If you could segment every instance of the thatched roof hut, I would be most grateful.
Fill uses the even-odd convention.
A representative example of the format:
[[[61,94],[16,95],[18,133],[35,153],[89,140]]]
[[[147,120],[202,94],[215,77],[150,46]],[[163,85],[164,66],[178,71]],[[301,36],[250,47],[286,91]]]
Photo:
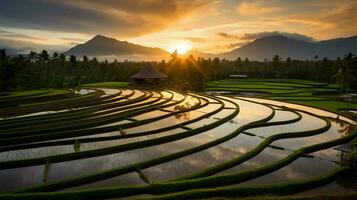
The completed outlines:
[[[157,69],[150,65],[143,67],[138,73],[137,73],[131,76],[130,78],[136,83],[158,83],[167,78],[167,75],[164,74],[158,71]]]

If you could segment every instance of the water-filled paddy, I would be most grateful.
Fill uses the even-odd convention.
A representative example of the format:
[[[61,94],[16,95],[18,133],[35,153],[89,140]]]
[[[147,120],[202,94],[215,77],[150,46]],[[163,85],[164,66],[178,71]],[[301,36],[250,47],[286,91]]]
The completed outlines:
[[[0,121],[0,126],[4,127],[0,134],[0,190],[5,191],[30,188],[36,186],[41,187],[52,183],[55,190],[79,190],[85,188],[97,188],[144,185],[148,182],[159,183],[163,181],[167,183],[177,179],[184,181],[188,178],[230,176],[250,170],[254,174],[256,170],[275,164],[303,148],[347,137],[352,134],[354,121],[329,112],[300,105],[256,98],[225,96],[223,92],[215,96],[191,93],[186,94],[170,91],[155,91],[103,89],[104,96],[117,95],[111,100],[98,100],[97,104],[82,107],[87,113],[82,115],[78,112],[78,119],[72,118],[73,109],[41,113],[41,117],[48,115],[48,119],[29,114],[9,120],[4,119]],[[316,178],[318,176],[336,169],[341,161],[341,153],[333,148],[337,144],[305,154],[301,154],[289,162],[270,172],[252,177],[246,180],[228,185],[243,185],[266,184]],[[313,190],[306,190],[307,194],[312,193],[356,190],[352,184],[339,184],[340,177],[338,177],[325,186],[321,185]],[[63,121],[56,123],[49,120],[57,117]],[[95,91],[89,89],[81,92],[82,95]],[[57,188],[57,181],[62,181],[65,185]],[[16,137],[25,137],[30,140],[20,140]],[[346,178],[341,177],[341,181],[346,182]],[[78,122],[84,124],[79,127]],[[56,125],[61,126],[58,131]],[[41,133],[37,128],[41,126]]]

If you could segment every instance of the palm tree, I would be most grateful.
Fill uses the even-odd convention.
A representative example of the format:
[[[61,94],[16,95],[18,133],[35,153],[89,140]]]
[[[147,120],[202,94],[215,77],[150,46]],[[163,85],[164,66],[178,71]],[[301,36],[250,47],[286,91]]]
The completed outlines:
[[[337,78],[337,84],[338,82],[340,86],[339,91],[340,89],[340,94],[341,96],[343,92],[343,88],[347,86],[344,84],[348,84],[349,85],[351,81],[355,79],[355,78],[352,74],[352,72],[350,68],[350,65],[353,63],[354,55],[350,53],[346,55],[345,55],[343,59],[340,63],[340,67],[338,71],[338,72],[333,76]]]
[[[46,50],[42,50],[38,57],[39,57],[40,60],[43,65],[43,81],[46,85],[48,81],[47,78],[48,68],[47,64],[50,58],[50,57],[47,51]]]
[[[282,60],[280,56],[276,54],[272,59],[273,63],[277,64],[278,63]]]
[[[52,56],[52,60],[55,62],[57,62],[59,57],[59,54],[56,52],[54,52]]]
[[[250,62],[248,58],[249,57],[246,57],[244,62],[246,63],[244,64],[248,64]]]
[[[59,59],[61,63],[65,63],[66,62],[66,58],[65,54],[61,53],[59,56]]]
[[[35,62],[37,59],[37,53],[34,51],[30,51],[29,58],[30,62]]]
[[[5,49],[1,49],[0,52],[0,61],[5,61],[6,59],[6,50]]]
[[[88,71],[88,68],[89,64],[88,66],[89,60],[88,56],[84,55],[83,58],[83,67],[85,71]],[[82,70],[80,65],[78,71],[79,71],[80,83],[82,79],[86,77],[83,76],[82,78],[82,74],[81,72]]]
[[[73,67],[77,62],[77,57],[75,55],[71,55],[69,59],[69,61],[72,65]]]
[[[71,55],[69,59],[69,60],[71,64],[73,69],[74,69],[75,75],[75,86],[80,86],[81,82],[80,66],[80,65],[77,64],[78,60],[77,62],[77,57],[75,55]]]
[[[283,71],[280,67],[280,63],[282,59],[279,55],[276,54],[272,59],[273,69],[275,72],[277,78],[281,78],[283,73],[284,74],[286,73],[284,72]]]
[[[89,60],[89,59],[85,54],[83,57],[83,61],[87,63]]]
[[[175,50],[171,53],[170,58],[171,56],[170,62],[174,63],[179,59],[179,55],[177,50]]]
[[[42,50],[40,54],[39,53],[39,57],[43,62],[47,62],[48,61],[50,56],[49,55],[47,51],[46,50]]]
[[[234,74],[238,74],[239,73],[239,69],[240,69],[242,65],[242,61],[240,57],[238,57],[234,62],[234,71],[233,69],[234,73]]]

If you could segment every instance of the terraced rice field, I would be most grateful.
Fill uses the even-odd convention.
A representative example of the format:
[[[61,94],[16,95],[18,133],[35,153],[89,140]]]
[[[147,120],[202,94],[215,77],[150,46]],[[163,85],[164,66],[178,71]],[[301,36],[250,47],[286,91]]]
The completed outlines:
[[[273,100],[275,100],[300,104],[321,108],[333,112],[342,112],[348,110],[352,111],[357,110],[357,102],[354,100],[349,102],[343,99],[339,98],[339,87],[337,84],[319,83],[305,80],[283,79],[224,79],[226,80],[213,81],[208,83],[205,89],[207,91],[214,91],[227,94],[234,94],[242,96],[254,96],[266,98]],[[350,93],[356,93],[356,91],[350,91]]]
[[[0,99],[4,106],[0,111],[0,199],[94,199],[117,198],[179,199],[192,198],[269,195],[284,195],[328,194],[356,192],[355,178],[350,176],[351,171],[348,167],[341,165],[341,153],[333,148],[356,138],[355,126],[356,122],[333,113],[305,106],[265,99],[195,93],[185,94],[170,90],[154,91],[134,89],[81,89],[77,95],[63,92],[67,95],[46,93],[52,99],[44,101],[41,92],[16,96],[6,96]]]

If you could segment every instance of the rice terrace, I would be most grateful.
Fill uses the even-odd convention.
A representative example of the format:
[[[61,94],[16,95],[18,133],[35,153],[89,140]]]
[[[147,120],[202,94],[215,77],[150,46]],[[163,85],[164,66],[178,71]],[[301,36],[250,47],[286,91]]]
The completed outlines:
[[[325,102],[321,99],[309,97],[305,93],[331,90],[335,90],[334,86],[305,81],[293,80],[286,82],[271,82],[240,80],[227,80],[208,83],[208,93],[183,93],[171,90],[158,90],[133,88],[124,83],[112,83],[90,84],[76,92],[67,90],[41,90],[10,94],[1,98],[2,106],[1,134],[0,173],[2,187],[12,192],[0,194],[0,198],[9,199],[16,198],[43,199],[50,198],[67,199],[95,197],[106,198],[135,196],[145,194],[155,195],[147,198],[162,199],[193,197],[213,197],[217,194],[245,196],[260,194],[286,195],[295,193],[308,194],[328,193],[331,189],[342,192],[355,190],[355,179],[350,181],[348,175],[350,168],[340,165],[344,156],[333,148],[350,141],[356,136],[355,121],[328,111],[292,103],[286,103],[270,99],[295,98],[302,101],[304,97],[311,102]],[[245,91],[253,85],[259,83],[264,84],[264,90],[268,89],[280,94],[269,99],[242,97],[233,93],[241,89]],[[297,91],[282,93],[291,86]],[[232,94],[223,93],[229,87]],[[20,109],[16,106],[19,102],[23,103]]]
[[[38,200],[163,199],[267,200],[357,200],[357,29],[357,2],[348,0],[333,1],[235,0],[150,0],[132,1],[126,0],[110,1],[78,0],[74,1],[0,0],[0,200]]]

